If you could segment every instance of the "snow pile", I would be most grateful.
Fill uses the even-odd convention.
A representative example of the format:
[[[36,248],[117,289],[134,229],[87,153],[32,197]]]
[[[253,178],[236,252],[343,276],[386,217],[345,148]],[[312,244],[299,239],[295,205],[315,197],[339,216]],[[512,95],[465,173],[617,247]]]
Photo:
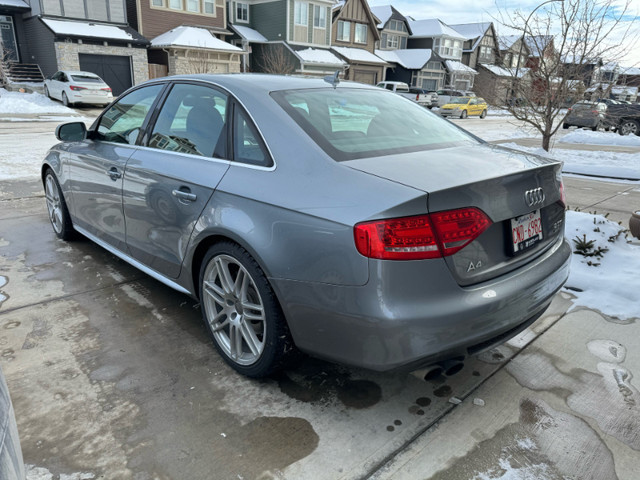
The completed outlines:
[[[596,132],[588,130],[577,129],[565,135],[558,140],[559,143],[586,144],[605,145],[628,146],[640,146],[640,137],[633,135],[622,136],[611,132]]]
[[[576,253],[572,254],[571,272],[565,287],[576,297],[575,304],[598,310],[609,316],[625,320],[640,317],[640,278],[637,273],[640,269],[640,246],[628,243],[622,227],[616,223],[608,220],[604,216],[571,211],[567,211],[565,233],[575,253],[577,247],[574,240],[594,241],[588,252],[594,253],[601,249],[601,255],[585,256]]]
[[[506,143],[501,146],[539,155],[564,162],[563,172],[567,174],[577,174],[629,180],[640,180],[640,154],[623,153],[604,151],[597,151],[575,150],[555,149],[550,153],[539,147],[527,147],[512,143]]]
[[[33,133],[29,132],[16,135],[2,135],[2,147],[0,150],[0,181],[21,178],[38,178],[41,164],[48,150],[58,142],[54,134],[53,126],[50,133]]]
[[[38,93],[30,93],[10,92],[0,88],[0,114],[37,114],[56,113],[75,114],[75,111],[60,104],[55,102],[43,95]]]

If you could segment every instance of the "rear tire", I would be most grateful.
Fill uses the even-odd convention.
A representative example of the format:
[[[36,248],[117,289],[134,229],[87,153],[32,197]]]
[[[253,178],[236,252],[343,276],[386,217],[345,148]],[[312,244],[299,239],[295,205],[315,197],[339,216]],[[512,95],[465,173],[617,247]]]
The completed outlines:
[[[568,129],[569,127],[570,126],[566,123],[563,124],[563,129]]]
[[[62,101],[63,105],[67,107],[71,107],[72,105],[72,103],[70,103],[66,94],[66,92],[63,92],[62,95]]]
[[[463,110],[461,114],[461,119],[466,119],[468,115],[466,110]]]
[[[480,113],[480,118],[483,119],[487,116],[487,110],[485,110],[487,109],[483,110],[481,114]]]
[[[280,369],[293,349],[293,343],[283,314],[278,301],[264,273],[252,256],[243,248],[233,242],[221,242],[211,247],[205,256],[200,270],[199,285],[201,305],[204,320],[214,342],[214,346],[226,363],[238,372],[249,377],[258,378],[266,376]]]
[[[51,98],[49,91],[47,86],[45,84],[44,89],[44,94],[47,98]]]
[[[600,124],[595,125],[597,126],[592,127],[592,131],[598,131],[599,127],[600,129]]]
[[[630,134],[640,135],[640,123],[634,120],[625,120],[621,122],[617,129],[620,135],[632,135]]]
[[[46,203],[50,221],[52,225],[55,234],[61,239],[66,241],[71,240],[76,236],[65,200],[64,199],[61,188],[55,175],[51,169],[47,169],[44,182]]]

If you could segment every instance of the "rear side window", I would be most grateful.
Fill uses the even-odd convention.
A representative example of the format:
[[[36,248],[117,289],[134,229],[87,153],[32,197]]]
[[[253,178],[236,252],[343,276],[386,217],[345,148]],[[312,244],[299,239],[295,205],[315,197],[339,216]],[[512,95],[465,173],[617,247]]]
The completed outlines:
[[[333,158],[338,161],[424,150],[465,143],[476,143],[477,141],[450,123],[413,102],[408,101],[401,96],[378,90],[364,89],[339,88],[280,91],[271,94],[274,98],[313,140]]]
[[[123,97],[109,108],[102,116],[96,130],[97,139],[105,141],[128,144],[135,144],[145,119],[156,98],[165,85],[153,85],[137,89]]]
[[[176,84],[172,89],[162,107],[154,126],[149,141],[148,147],[165,150],[209,157],[226,158],[227,96],[216,90],[205,86],[189,84]]]
[[[264,145],[254,125],[243,111],[237,105],[234,109],[234,160],[238,162],[254,165],[267,166],[271,166],[272,163]]]

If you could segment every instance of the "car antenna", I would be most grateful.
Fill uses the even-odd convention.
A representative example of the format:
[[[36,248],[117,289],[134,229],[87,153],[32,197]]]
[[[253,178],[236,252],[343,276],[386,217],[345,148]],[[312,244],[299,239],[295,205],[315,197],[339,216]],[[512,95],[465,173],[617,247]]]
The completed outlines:
[[[336,72],[332,75],[326,76],[324,77],[324,81],[332,85],[333,85],[334,89],[336,89],[338,84],[340,83],[339,77],[340,71],[341,70],[336,70]]]

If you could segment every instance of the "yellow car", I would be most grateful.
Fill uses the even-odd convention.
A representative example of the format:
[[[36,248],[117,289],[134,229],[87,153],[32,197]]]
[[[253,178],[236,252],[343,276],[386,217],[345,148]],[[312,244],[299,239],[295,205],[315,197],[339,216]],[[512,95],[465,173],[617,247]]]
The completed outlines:
[[[440,115],[444,117],[455,117],[463,119],[473,115],[477,115],[481,118],[485,118],[487,114],[487,105],[484,99],[479,97],[452,97],[449,102],[440,108]]]

